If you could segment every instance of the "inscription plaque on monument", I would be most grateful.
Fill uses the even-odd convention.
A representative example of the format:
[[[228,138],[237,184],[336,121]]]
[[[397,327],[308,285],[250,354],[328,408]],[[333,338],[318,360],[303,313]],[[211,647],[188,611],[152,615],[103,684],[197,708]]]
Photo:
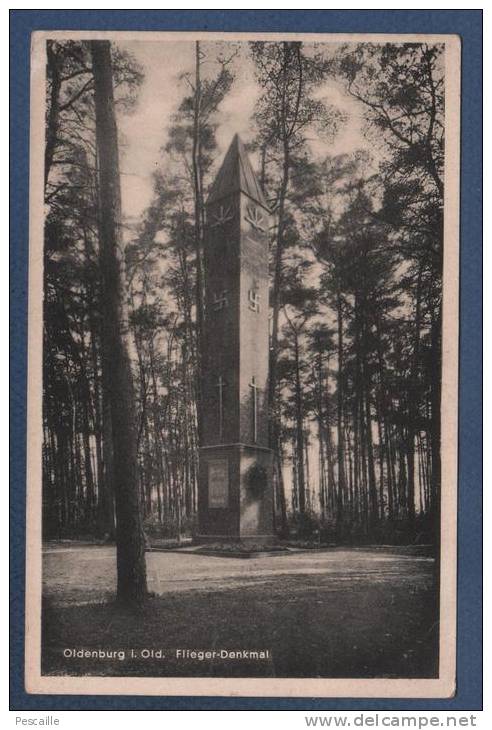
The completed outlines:
[[[208,462],[208,500],[209,508],[224,508],[228,507],[229,493],[228,459],[215,459]]]

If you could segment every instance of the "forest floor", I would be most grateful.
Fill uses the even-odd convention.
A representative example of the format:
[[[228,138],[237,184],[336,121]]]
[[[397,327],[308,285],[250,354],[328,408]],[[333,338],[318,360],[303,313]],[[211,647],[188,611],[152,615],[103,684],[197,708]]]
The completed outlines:
[[[187,553],[147,553],[148,586],[153,595],[141,609],[126,610],[114,603],[116,562],[115,547],[68,543],[46,545],[43,560],[43,670],[44,674],[133,676],[434,677],[437,669],[438,618],[433,559],[426,548],[394,547],[338,548],[237,560]],[[220,650],[266,651],[265,659],[223,658]],[[215,658],[177,655],[178,649],[216,651]],[[87,658],[66,655],[84,649],[98,654]]]

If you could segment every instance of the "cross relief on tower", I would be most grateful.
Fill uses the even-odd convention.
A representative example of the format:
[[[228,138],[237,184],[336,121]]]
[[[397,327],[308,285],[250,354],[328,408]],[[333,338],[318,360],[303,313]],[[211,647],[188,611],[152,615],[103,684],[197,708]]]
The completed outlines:
[[[216,384],[216,387],[218,391],[218,424],[219,441],[222,442],[223,440],[223,426],[224,404],[224,389],[226,385],[224,378],[220,375]]]

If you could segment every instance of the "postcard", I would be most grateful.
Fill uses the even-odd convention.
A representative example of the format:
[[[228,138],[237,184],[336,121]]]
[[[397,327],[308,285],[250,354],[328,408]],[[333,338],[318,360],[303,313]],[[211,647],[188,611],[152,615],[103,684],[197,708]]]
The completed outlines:
[[[451,697],[455,692],[459,222],[460,40],[452,35],[360,35],[275,33],[43,31],[32,35],[31,104],[26,635],[26,692],[46,694],[186,695],[284,697]]]

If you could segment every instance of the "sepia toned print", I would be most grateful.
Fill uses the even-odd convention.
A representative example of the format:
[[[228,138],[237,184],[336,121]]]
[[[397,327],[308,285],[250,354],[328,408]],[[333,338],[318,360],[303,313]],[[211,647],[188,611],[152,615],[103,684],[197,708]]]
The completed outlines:
[[[35,33],[32,50],[32,114],[26,688],[38,693],[296,696],[448,697],[454,693],[455,654],[457,345],[458,341],[459,41],[453,36],[285,35],[280,34]]]

